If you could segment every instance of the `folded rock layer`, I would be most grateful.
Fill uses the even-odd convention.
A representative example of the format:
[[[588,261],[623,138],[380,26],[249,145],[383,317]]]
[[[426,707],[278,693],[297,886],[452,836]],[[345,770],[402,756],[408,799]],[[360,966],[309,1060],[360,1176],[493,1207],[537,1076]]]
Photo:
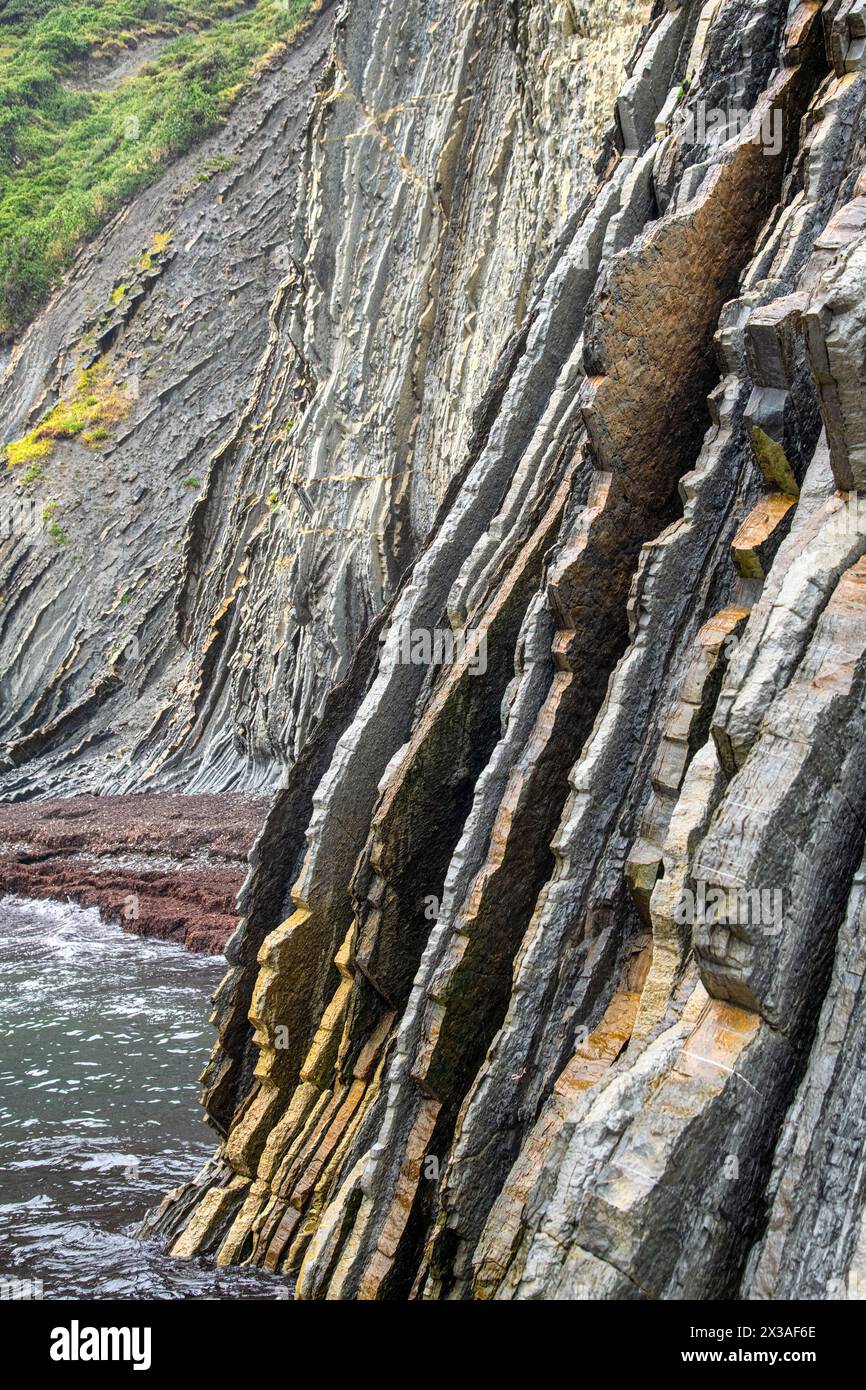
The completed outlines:
[[[320,17],[292,66],[266,76],[276,103],[305,62],[310,105],[293,126],[297,181],[282,233],[287,259],[259,342],[250,300],[242,333],[260,353],[231,428],[211,451],[133,676],[84,656],[82,599],[60,561],[13,554],[5,583],[15,602],[0,641],[24,643],[29,623],[51,679],[42,695],[15,676],[3,787],[10,797],[42,791],[47,775],[84,789],[274,790],[244,886],[214,1018],[219,1038],[203,1078],[203,1102],[221,1142],[213,1160],[144,1222],[174,1255],[261,1266],[291,1278],[300,1299],[860,1298],[866,1258],[860,1087],[866,665],[866,523],[857,490],[863,473],[866,246],[866,8],[861,0],[697,0],[506,3],[348,0]],[[193,251],[176,244],[153,298]],[[242,206],[263,196],[258,176],[240,174]],[[256,204],[256,236],[275,235]],[[21,365],[6,380],[24,398]]]

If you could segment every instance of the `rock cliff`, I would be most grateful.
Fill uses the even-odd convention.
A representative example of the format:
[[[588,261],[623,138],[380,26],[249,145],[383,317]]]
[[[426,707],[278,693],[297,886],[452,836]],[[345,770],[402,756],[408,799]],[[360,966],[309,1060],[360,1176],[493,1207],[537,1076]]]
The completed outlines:
[[[177,170],[107,229],[15,351],[3,384],[8,420],[27,431],[98,361],[121,393],[137,388],[95,480],[73,441],[47,467],[67,543],[12,538],[2,558],[3,796],[144,791],[273,793],[254,849],[213,1017],[219,1037],[203,1079],[203,1102],[221,1141],[213,1161],[146,1220],[174,1255],[253,1264],[291,1277],[300,1299],[730,1299],[863,1297],[866,1257],[863,1092],[866,625],[866,428],[861,367],[866,343],[866,3],[862,0],[595,0],[346,0],[321,14],[303,46],[268,73],[219,138],[233,169],[181,198]],[[164,233],[131,289],[110,305],[120,256]]]

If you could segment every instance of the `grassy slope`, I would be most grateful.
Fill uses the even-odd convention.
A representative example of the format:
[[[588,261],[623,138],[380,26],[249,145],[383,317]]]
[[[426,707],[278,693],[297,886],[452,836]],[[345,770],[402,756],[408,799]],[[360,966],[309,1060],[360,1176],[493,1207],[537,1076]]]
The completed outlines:
[[[103,0],[0,0],[0,334],[17,333],[30,321],[57,282],[81,241],[94,234],[110,215],[140,187],[153,179],[171,160],[214,129],[226,115],[257,59],[279,42],[290,38],[311,7],[309,0]],[[126,57],[138,41],[156,36],[169,39],[153,63],[112,91],[86,91],[85,63],[94,58]]]

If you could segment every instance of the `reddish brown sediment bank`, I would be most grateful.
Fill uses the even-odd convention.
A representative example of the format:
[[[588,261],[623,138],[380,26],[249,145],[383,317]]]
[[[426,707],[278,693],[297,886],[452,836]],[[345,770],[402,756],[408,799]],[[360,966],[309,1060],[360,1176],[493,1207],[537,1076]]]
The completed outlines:
[[[67,900],[98,907],[103,916],[138,934],[174,941],[194,951],[221,952],[236,923],[235,899],[246,873],[246,856],[265,814],[266,801],[225,794],[196,796],[160,795],[61,798],[0,806],[0,894]]]

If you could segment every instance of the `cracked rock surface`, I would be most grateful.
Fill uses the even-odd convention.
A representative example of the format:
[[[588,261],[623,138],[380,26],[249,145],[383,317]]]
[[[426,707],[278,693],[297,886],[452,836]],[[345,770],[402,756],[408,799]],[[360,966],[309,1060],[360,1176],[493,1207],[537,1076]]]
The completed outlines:
[[[196,499],[166,508],[166,544],[143,539],[162,511],[129,495],[127,553],[108,535],[106,573],[84,585],[69,555],[20,539],[3,550],[4,797],[150,791],[269,793],[212,1017],[219,1037],[203,1078],[203,1103],[220,1140],[213,1160],[146,1219],[174,1256],[250,1264],[291,1276],[300,1299],[820,1299],[864,1297],[864,873],[866,710],[866,405],[861,374],[866,342],[866,7],[858,0],[667,0],[663,3],[347,0],[329,11],[219,139],[237,142],[237,165],[181,205],[156,274],[123,324],[96,315],[111,363],[139,363],[140,393],[102,462],[131,470],[149,439],[164,471],[200,471]],[[45,361],[47,321],[73,327],[79,268],[19,348],[3,387],[24,428],[52,401],[63,366]],[[201,264],[231,238],[246,240],[220,308]],[[135,620],[135,645],[104,661],[111,614]],[[407,658],[417,633],[450,636],[451,660]],[[75,470],[75,443],[45,464]],[[283,121],[280,149],[260,132]]]

